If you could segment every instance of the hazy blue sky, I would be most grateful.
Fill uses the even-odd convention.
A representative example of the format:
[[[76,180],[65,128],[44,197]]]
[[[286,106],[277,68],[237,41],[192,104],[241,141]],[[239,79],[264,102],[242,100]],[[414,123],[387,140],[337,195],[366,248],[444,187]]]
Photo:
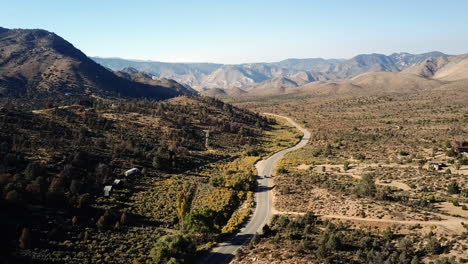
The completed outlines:
[[[238,63],[242,62],[275,61],[291,57],[300,58],[320,57],[329,58],[348,58],[360,53],[388,53],[404,51],[418,53],[436,50],[452,54],[468,53],[468,1],[464,0],[326,0],[320,1],[308,0],[269,0],[157,1],[106,1],[102,0],[58,1],[43,1],[0,0],[1,11],[0,26],[11,28],[43,28],[59,34],[90,56],[113,57],[166,61]]]

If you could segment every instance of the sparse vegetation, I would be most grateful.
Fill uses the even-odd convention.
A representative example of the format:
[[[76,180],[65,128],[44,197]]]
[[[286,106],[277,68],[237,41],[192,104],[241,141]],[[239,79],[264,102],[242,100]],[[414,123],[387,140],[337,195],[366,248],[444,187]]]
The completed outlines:
[[[85,258],[94,262],[110,262],[110,247],[114,257],[128,263],[134,260],[145,262],[150,260],[149,252],[159,237],[164,237],[163,242],[171,247],[187,237],[196,248],[213,243],[218,234],[234,232],[249,215],[253,204],[252,190],[255,183],[255,162],[263,155],[298,141],[290,126],[226,104],[218,100],[204,97],[180,97],[168,101],[158,102],[141,100],[133,101],[94,99],[86,102],[30,112],[12,107],[2,108],[0,119],[1,132],[0,159],[4,161],[0,167],[0,187],[3,200],[2,209],[8,217],[2,219],[3,243],[15,244],[12,257],[28,257],[47,262],[81,263]],[[169,248],[162,250],[154,249],[152,255],[153,261],[182,261],[179,250]],[[121,179],[120,186],[114,186],[109,197],[103,197],[103,186],[112,184],[117,177]],[[140,175],[125,178],[122,173],[133,166],[140,169]],[[209,150],[205,145],[205,134],[202,130],[209,130]],[[49,213],[36,215],[33,211],[36,206]],[[166,230],[180,230],[180,237]],[[262,146],[261,151],[247,151]],[[192,258],[195,253],[186,251]],[[25,214],[35,217],[20,217]]]
[[[463,140],[467,132],[463,125],[468,121],[465,117],[468,110],[466,101],[460,99],[460,95],[466,96],[466,90],[457,92],[441,91],[418,94],[393,94],[369,96],[342,97],[337,95],[317,96],[306,93],[293,94],[259,100],[252,98],[241,99],[235,104],[261,112],[272,112],[290,116],[298,120],[303,120],[312,135],[309,144],[300,150],[288,154],[279,164],[275,180],[275,207],[280,212],[304,213],[310,211],[322,215],[349,219],[358,228],[366,227],[367,221],[409,222],[401,229],[418,233],[419,238],[424,235],[409,227],[411,221],[433,221],[441,224],[432,226],[438,240],[444,234],[442,221],[444,217],[433,213],[455,217],[458,224],[449,227],[450,238],[454,239],[465,231],[460,223],[465,222],[467,215],[462,208],[467,205],[466,192],[468,185],[465,162],[466,158],[453,150],[451,142]],[[450,254],[457,256],[463,263],[462,255],[466,254],[466,248],[461,242],[455,242]],[[415,259],[409,258],[408,262],[423,263],[428,261],[419,256]],[[380,224],[377,228],[382,231],[387,227]],[[427,228],[429,224],[421,224],[421,229]],[[324,246],[322,255],[329,254]],[[282,251],[281,256],[292,254]]]
[[[327,221],[323,222],[312,214],[308,213],[304,216],[274,216],[269,232],[261,236],[251,250],[243,250],[233,263],[248,263],[252,259],[260,257],[265,261],[274,261],[280,256],[285,263],[378,263],[384,262],[389,263],[420,263],[421,259],[436,256],[446,249],[448,245],[443,245],[433,236],[423,238],[413,235],[393,235],[393,230],[387,229],[392,235],[351,228],[346,224]]]

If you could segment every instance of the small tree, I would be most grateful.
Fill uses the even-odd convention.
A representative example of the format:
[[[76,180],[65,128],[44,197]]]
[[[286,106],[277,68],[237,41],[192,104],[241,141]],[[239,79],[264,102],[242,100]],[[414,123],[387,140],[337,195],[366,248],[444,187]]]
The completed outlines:
[[[179,223],[181,230],[183,227],[184,218],[189,211],[189,205],[188,201],[189,199],[188,195],[186,191],[182,191],[177,194],[176,207],[177,215],[179,219]]]
[[[80,196],[78,200],[77,208],[83,208],[87,207],[91,204],[92,200],[92,196],[88,193],[85,193]]]
[[[166,235],[159,238],[156,243],[154,248],[150,252],[150,256],[156,264],[169,263],[189,263],[191,255],[195,252],[195,248],[192,242],[186,237],[180,234],[175,235]]]
[[[29,163],[24,172],[26,179],[29,179],[27,180],[31,181],[37,177],[39,176],[39,172],[40,170],[39,166],[38,166],[34,163]]]
[[[357,187],[356,188],[356,193],[360,196],[369,196],[373,197],[375,195],[377,188],[376,188],[374,176],[370,174],[364,174],[366,175],[362,176],[361,180]]]
[[[69,191],[75,194],[79,193],[81,186],[81,182],[79,180],[75,179],[73,179],[70,184],[69,190],[71,190]]]
[[[343,167],[344,171],[346,171],[350,169],[350,165],[349,161],[345,161]]]
[[[335,250],[340,249],[341,245],[341,240],[339,234],[331,233],[325,245],[326,248],[330,250]]]
[[[154,168],[160,170],[158,169],[162,169],[163,165],[162,167],[163,162],[160,157],[156,156],[153,158],[152,165]]]
[[[96,223],[96,225],[99,229],[103,229],[105,226],[106,217],[103,214],[98,220]]]
[[[461,191],[459,186],[457,182],[454,181],[452,182],[448,185],[447,190],[449,194],[459,194],[460,192]]]
[[[186,215],[184,219],[183,227],[185,231],[206,234],[210,233],[215,231],[214,222],[215,212],[209,209],[203,208],[204,209],[199,209],[191,212]]]
[[[5,197],[5,200],[15,203],[19,202],[21,200],[20,195],[16,190],[12,190],[8,192]]]
[[[20,238],[19,239],[19,247],[22,249],[26,249],[30,247],[31,243],[31,241],[30,232],[28,228],[23,228],[21,234]]]
[[[125,225],[127,222],[128,221],[126,212],[123,212],[121,215],[120,219],[120,223],[121,225]]]
[[[434,236],[431,236],[428,241],[425,248],[428,253],[433,254],[439,254],[442,248],[440,244]]]
[[[412,259],[410,264],[420,264],[419,258],[416,256],[415,255]]]
[[[267,237],[271,235],[272,233],[272,231],[269,225],[267,224],[265,224],[262,229],[262,231],[263,235]]]
[[[277,172],[281,174],[285,174],[289,172],[288,171],[285,167],[282,167],[278,168]]]

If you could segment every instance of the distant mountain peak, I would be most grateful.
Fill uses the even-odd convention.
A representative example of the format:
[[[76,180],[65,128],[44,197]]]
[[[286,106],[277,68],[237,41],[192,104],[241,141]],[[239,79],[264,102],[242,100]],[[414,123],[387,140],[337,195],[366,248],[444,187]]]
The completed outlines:
[[[139,72],[138,70],[132,67],[127,67],[123,69],[120,71],[125,72],[131,74],[135,74]]]

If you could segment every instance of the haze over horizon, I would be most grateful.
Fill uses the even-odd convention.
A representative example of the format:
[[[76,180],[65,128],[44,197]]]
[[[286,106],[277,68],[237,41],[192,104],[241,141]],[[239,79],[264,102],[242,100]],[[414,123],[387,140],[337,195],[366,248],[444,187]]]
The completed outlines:
[[[437,1],[407,1],[398,0],[391,3],[377,3],[367,0],[354,1],[350,3],[336,0],[325,3],[316,1],[295,1],[287,3],[280,1],[242,1],[230,2],[208,1],[166,3],[162,1],[136,5],[125,1],[68,3],[55,1],[31,2],[26,7],[23,3],[14,2],[3,5],[2,26],[9,28],[40,28],[54,32],[68,40],[89,56],[116,57],[128,59],[173,62],[209,62],[231,64],[254,62],[272,62],[292,58],[350,58],[361,53],[375,53],[390,54],[396,52],[423,53],[435,50],[454,55],[468,53],[468,20],[465,15],[468,10],[468,2],[459,0]]]

